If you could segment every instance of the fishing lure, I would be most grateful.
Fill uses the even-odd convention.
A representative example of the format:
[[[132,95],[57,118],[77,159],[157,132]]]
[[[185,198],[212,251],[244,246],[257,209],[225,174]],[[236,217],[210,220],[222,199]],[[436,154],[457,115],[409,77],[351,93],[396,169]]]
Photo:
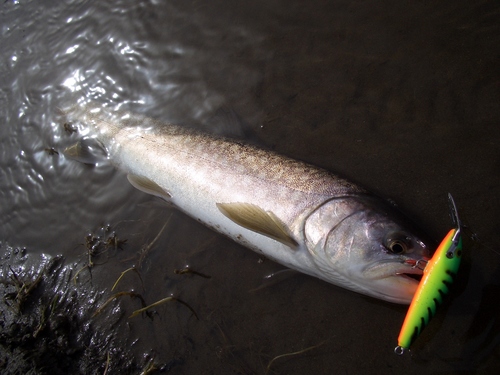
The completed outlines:
[[[456,276],[460,264],[462,251],[461,225],[455,203],[451,194],[448,194],[451,215],[455,228],[449,231],[440,244],[433,256],[427,263],[423,271],[423,275],[413,299],[411,303],[400,332],[398,339],[398,345],[394,350],[396,354],[401,355],[405,352],[428,324],[430,320],[435,314],[437,308],[442,302]],[[414,267],[418,267],[420,263],[427,261],[421,260],[416,263]]]

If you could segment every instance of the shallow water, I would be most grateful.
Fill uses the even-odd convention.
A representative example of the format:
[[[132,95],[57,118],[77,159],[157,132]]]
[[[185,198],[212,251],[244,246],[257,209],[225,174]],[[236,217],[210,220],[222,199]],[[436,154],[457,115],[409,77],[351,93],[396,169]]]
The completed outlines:
[[[77,1],[10,1],[0,4],[1,45],[0,80],[0,238],[2,257],[2,283],[15,291],[14,275],[32,282],[51,258],[62,255],[57,273],[44,273],[43,283],[28,296],[23,314],[39,320],[43,309],[78,316],[65,326],[85,332],[94,352],[74,356],[74,371],[104,371],[109,356],[110,370],[134,373],[152,363],[172,373],[265,373],[269,361],[276,356],[323,344],[302,354],[274,360],[269,373],[284,374],[344,372],[349,373],[453,373],[464,372],[493,373],[499,370],[500,311],[495,308],[500,282],[497,216],[499,211],[500,77],[497,66],[500,46],[499,6],[496,1],[428,3],[325,1],[270,1],[101,2]],[[452,192],[464,220],[480,241],[466,240],[466,259],[453,298],[415,344],[412,355],[398,357],[392,353],[406,308],[370,299],[302,275],[282,277],[260,289],[264,276],[282,268],[235,244],[131,187],[124,176],[105,163],[89,166],[66,159],[61,151],[79,138],[65,130],[57,108],[80,98],[91,99],[176,123],[194,125],[211,132],[225,132],[212,120],[220,108],[230,108],[239,115],[244,132],[265,146],[337,172],[395,201],[438,240],[450,227],[445,194]],[[91,316],[113,293],[134,290],[148,303],[173,295],[190,305],[198,317],[186,306],[172,302],[157,307],[155,316],[127,317],[142,305],[137,298],[118,297],[95,317]],[[62,301],[76,295],[73,312],[64,304],[48,308],[55,295]],[[186,265],[210,277],[173,273]],[[110,289],[121,273],[135,264],[140,273],[127,272],[112,293]],[[15,372],[16,366],[2,358],[5,373]],[[48,320],[44,338],[59,320]],[[3,321],[12,319],[3,304]],[[2,334],[2,350],[8,354],[5,338]]]

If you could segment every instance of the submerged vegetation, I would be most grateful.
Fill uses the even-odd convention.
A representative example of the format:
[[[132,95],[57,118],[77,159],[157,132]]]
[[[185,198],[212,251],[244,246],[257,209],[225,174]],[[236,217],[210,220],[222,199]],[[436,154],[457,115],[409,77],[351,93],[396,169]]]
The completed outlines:
[[[64,260],[60,257],[53,258],[36,268],[27,268],[21,258],[17,265],[11,265],[17,251],[9,247],[2,258],[2,265],[0,276],[0,292],[3,297],[0,301],[0,373],[5,374],[37,374],[100,373],[104,370],[106,348],[113,347],[113,335],[99,332],[89,319],[93,305],[91,301],[95,300],[99,293],[75,289],[70,282],[71,268],[64,266]],[[114,366],[126,367],[133,366],[131,357],[117,348],[113,349],[121,352],[119,357],[112,360]],[[11,264],[7,265],[3,263],[6,258]],[[87,304],[81,304],[82,299],[87,299]]]
[[[199,319],[192,307],[180,299],[170,296],[148,306],[143,296],[133,291],[124,291],[113,294],[102,304],[107,292],[92,285],[92,269],[107,262],[104,255],[122,248],[127,240],[119,238],[109,227],[101,227],[98,234],[85,235],[84,256],[81,261],[66,266],[62,257],[36,259],[24,250],[0,246],[4,253],[0,255],[0,361],[0,373],[5,374],[79,374],[140,373],[149,374],[168,369],[183,362],[177,359],[161,365],[150,355],[137,356],[116,335],[116,329],[109,329],[128,318],[124,308],[109,309],[103,314],[104,309],[124,296],[139,300],[142,308],[133,311],[131,317],[144,313],[152,319],[154,313],[151,309],[170,300],[185,305]],[[145,289],[141,274],[134,266],[123,272],[114,284],[113,289],[126,273],[134,270],[144,291]],[[89,269],[90,279],[81,278],[84,269]],[[146,245],[150,251],[152,243]]]

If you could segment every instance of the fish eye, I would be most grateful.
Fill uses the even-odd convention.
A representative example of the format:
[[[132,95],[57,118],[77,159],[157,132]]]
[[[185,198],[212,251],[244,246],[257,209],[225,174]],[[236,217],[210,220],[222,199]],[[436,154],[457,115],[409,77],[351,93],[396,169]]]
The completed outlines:
[[[407,252],[410,248],[409,242],[407,237],[395,237],[397,238],[391,237],[393,238],[387,238],[385,247],[392,253],[395,254],[402,254]]]
[[[390,251],[394,253],[395,254],[400,254],[405,252],[407,248],[406,244],[403,242],[399,241],[395,240],[397,241],[393,241],[389,246]]]

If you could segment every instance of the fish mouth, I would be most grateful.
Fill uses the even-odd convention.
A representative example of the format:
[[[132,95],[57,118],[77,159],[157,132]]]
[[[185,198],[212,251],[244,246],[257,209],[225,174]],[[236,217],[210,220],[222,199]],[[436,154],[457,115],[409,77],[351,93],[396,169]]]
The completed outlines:
[[[398,261],[390,260],[392,261],[381,262],[368,268],[369,270],[368,272],[373,279],[385,279],[394,278],[400,282],[418,285],[422,279],[423,273],[422,269],[409,264],[405,261]]]
[[[419,284],[423,277],[423,271],[429,260],[430,259],[426,257],[422,257],[421,259],[416,260],[411,258],[407,259],[403,262],[404,266],[398,271],[396,271],[396,276],[402,277],[407,280],[411,280]],[[422,263],[425,265],[422,267]]]
[[[410,304],[418,287],[424,271],[406,264],[399,260],[397,261],[393,260],[391,261],[383,261],[367,270],[365,270],[363,284],[365,294],[390,302],[400,304]]]
[[[418,260],[416,263],[413,259],[409,259],[404,262],[405,266],[403,266],[400,270],[396,270],[396,276],[403,277],[406,279],[412,280],[416,282],[416,283],[420,283],[424,274],[423,268],[419,268],[418,265]]]
[[[368,293],[365,293],[380,299],[399,304],[410,304],[418,287],[424,272],[416,267],[405,259],[388,259],[372,263],[369,267],[365,268],[363,273],[364,279],[363,284]]]
[[[401,277],[409,281],[411,281],[417,284],[419,284],[423,276],[423,271],[418,268],[409,267],[405,267],[404,269],[400,271],[396,271],[395,276],[397,277]]]

